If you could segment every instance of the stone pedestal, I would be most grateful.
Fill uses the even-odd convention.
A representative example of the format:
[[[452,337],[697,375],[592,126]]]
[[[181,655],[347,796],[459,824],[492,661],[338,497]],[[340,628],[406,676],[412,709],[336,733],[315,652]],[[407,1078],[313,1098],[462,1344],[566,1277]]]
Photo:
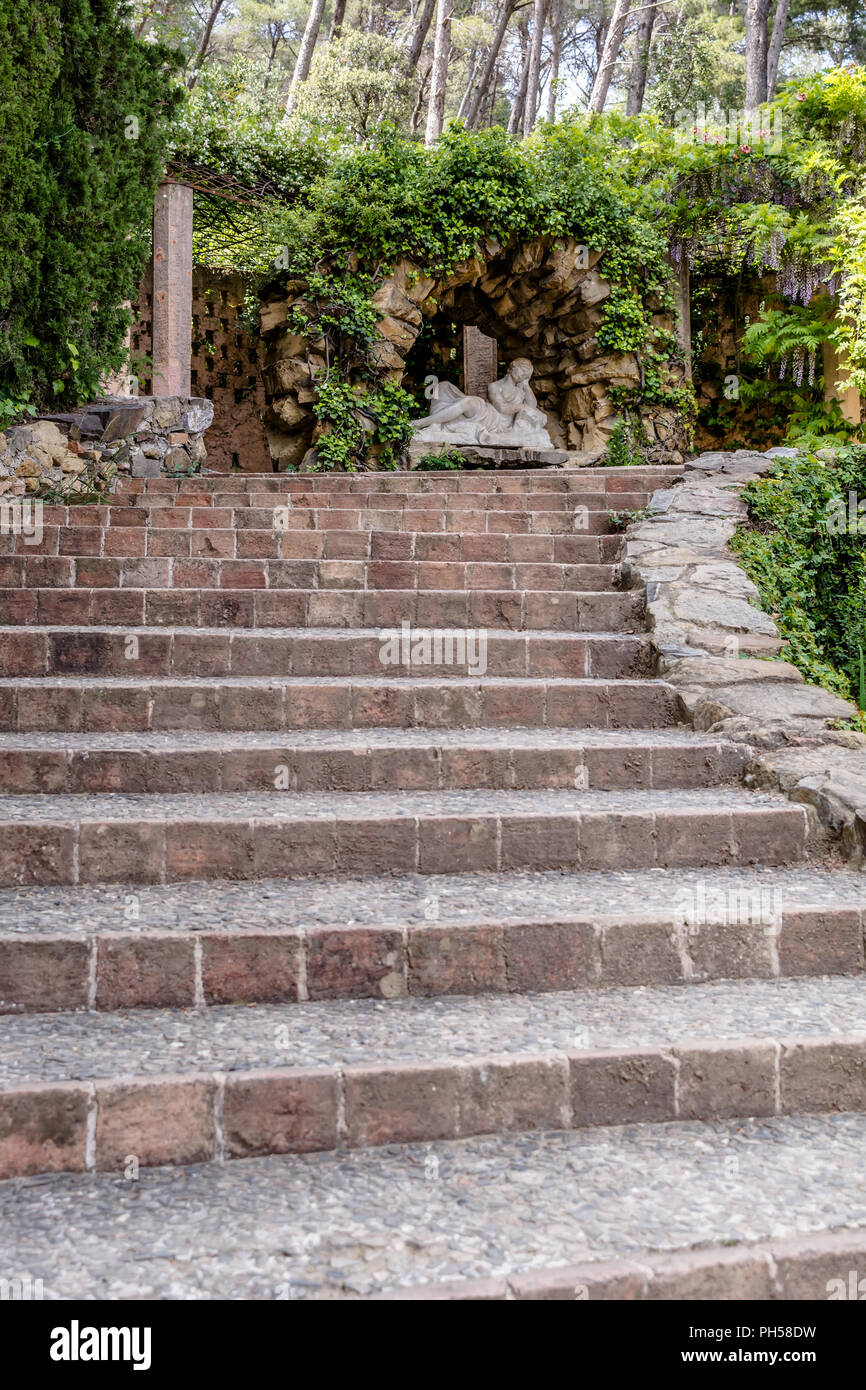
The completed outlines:
[[[498,378],[498,341],[484,334],[476,326],[465,326],[463,330],[464,394],[477,396],[487,400],[487,389],[490,383]]]
[[[164,183],[159,186],[155,200],[153,224],[153,318],[152,322],[153,392],[156,396],[189,397],[191,388],[190,368],[192,313],[192,243],[193,189],[183,184]]]

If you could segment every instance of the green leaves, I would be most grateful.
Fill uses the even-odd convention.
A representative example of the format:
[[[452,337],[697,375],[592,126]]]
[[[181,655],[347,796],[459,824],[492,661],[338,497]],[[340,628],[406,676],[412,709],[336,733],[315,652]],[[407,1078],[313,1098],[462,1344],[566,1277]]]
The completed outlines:
[[[163,170],[168,142],[168,121],[182,99],[173,77],[179,60],[161,45],[137,41],[120,0],[20,0],[0,8],[0,188],[0,393],[5,400],[30,398],[42,409],[60,395],[65,403],[94,394],[101,372],[123,365],[129,313],[121,306],[135,296],[147,256],[155,185]],[[130,117],[134,117],[137,139],[127,138]]]
[[[860,535],[858,502],[866,498],[866,447],[854,446],[832,450],[826,460],[805,452],[792,459],[781,459],[766,479],[748,485],[743,494],[751,509],[751,527],[741,528],[731,543],[750,577],[759,588],[765,610],[771,612],[789,646],[789,657],[808,679],[848,698],[859,688],[860,648],[866,644],[866,526]]]

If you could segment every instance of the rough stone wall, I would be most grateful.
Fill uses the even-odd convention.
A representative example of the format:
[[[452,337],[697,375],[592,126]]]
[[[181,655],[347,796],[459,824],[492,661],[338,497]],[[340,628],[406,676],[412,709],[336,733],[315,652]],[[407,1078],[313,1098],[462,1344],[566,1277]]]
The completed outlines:
[[[197,266],[193,273],[193,308],[191,382],[194,394],[211,401],[215,412],[207,437],[207,467],[210,472],[271,471],[272,463],[262,418],[266,403],[262,372],[266,348],[259,335],[251,335],[239,317],[243,305],[245,289],[243,278],[236,274],[222,274]],[[142,363],[139,379],[142,392],[149,393],[152,387],[149,359],[151,352],[152,281],[149,271],[142,283],[133,311],[138,318],[132,329],[133,359]]]
[[[856,717],[856,707],[820,687],[807,685],[798,669],[778,657],[782,646],[773,618],[760,609],[758,592],[727,545],[737,526],[749,513],[741,492],[747,483],[766,474],[778,457],[792,451],[777,447],[762,453],[747,451],[706,453],[684,464],[684,481],[653,494],[646,518],[628,528],[625,543],[624,580],[646,586],[648,623],[659,675],[677,688],[684,716],[697,730],[749,746],[747,781],[760,788],[778,790],[810,808],[815,830],[839,845],[855,867],[866,868],[866,737],[853,729],[833,727]]]
[[[618,416],[609,394],[612,387],[638,387],[641,368],[634,354],[607,354],[598,346],[597,333],[611,287],[601,272],[599,252],[588,252],[572,239],[547,237],[503,244],[487,239],[478,257],[461,265],[439,283],[406,259],[398,263],[372,298],[380,317],[372,358],[387,377],[399,383],[425,318],[449,331],[451,323],[473,324],[498,341],[500,359],[527,356],[536,368],[532,384],[540,405],[548,414],[550,432],[555,445],[586,454],[586,461],[605,450]],[[272,402],[266,416],[271,453],[281,467],[301,465],[318,434],[312,411],[315,377],[325,369],[324,342],[285,331],[291,308],[306,308],[304,281],[293,280],[266,288],[261,309],[262,331],[268,345],[265,385]],[[676,418],[670,410],[643,411],[652,446],[650,458],[679,462],[682,456]],[[672,385],[679,382],[683,371],[672,368]]]
[[[0,495],[70,496],[106,491],[116,476],[158,477],[161,473],[194,473],[209,460],[203,437],[213,415],[212,403],[202,398],[106,397],[65,414],[46,415],[0,433]]]

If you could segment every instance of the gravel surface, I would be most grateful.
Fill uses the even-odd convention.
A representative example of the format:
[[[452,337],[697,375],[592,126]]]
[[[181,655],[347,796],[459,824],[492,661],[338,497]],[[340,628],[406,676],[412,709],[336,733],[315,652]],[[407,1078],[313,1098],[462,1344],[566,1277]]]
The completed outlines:
[[[19,749],[86,751],[103,749],[141,751],[175,749],[182,751],[287,748],[343,750],[375,748],[512,749],[604,749],[705,748],[714,750],[734,747],[712,736],[676,728],[638,730],[508,728],[469,728],[465,729],[375,728],[353,730],[215,731],[121,732],[113,733],[0,733],[0,752]]]
[[[708,869],[602,873],[518,872],[342,878],[194,882],[165,885],[100,885],[89,887],[36,887],[0,890],[0,930],[5,932],[106,931],[268,929],[322,925],[412,925],[431,921],[460,924],[586,920],[599,923],[628,921],[670,922],[672,903],[702,886],[708,901],[720,893],[760,892],[785,912],[799,908],[854,907],[866,911],[866,879],[861,873],[835,868],[831,870]],[[136,896],[138,916],[131,922],[125,912],[130,894]]]
[[[575,1050],[670,1046],[692,1039],[781,1038],[809,1035],[866,1035],[866,976],[722,982],[672,987],[597,989],[533,995],[448,996],[379,1002],[367,999],[268,1005],[124,1011],[113,1013],[55,1013],[0,1017],[0,1087],[35,1081],[214,1070],[467,1060],[505,1053],[537,1054]]]
[[[342,816],[364,820],[425,816],[572,815],[584,813],[649,813],[671,811],[693,811],[696,815],[730,810],[789,810],[792,804],[785,796],[726,787],[696,790],[640,791],[583,792],[562,790],[479,790],[428,792],[296,793],[292,792],[173,794],[138,794],[122,793],[0,796],[0,821],[68,823],[84,819],[115,820],[162,820],[185,817],[212,820],[252,817],[322,819]]]
[[[3,1274],[43,1278],[45,1299],[312,1299],[367,1296],[379,1290],[442,1280],[500,1276],[523,1270],[716,1244],[731,1244],[866,1224],[866,1185],[863,1180],[866,1116],[841,1115],[638,1126],[584,1132],[527,1134],[303,1156],[234,1161],[228,1164],[142,1171],[138,1182],[107,1175],[62,1175],[0,1183],[0,1223],[4,1231]]]

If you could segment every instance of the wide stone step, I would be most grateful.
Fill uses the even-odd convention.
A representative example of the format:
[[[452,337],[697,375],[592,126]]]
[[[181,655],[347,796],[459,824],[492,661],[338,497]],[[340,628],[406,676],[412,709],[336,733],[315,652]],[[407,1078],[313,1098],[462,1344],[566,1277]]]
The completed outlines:
[[[0,1011],[10,1013],[89,1008],[99,1010],[337,999],[545,992],[579,988],[701,983],[721,979],[847,974],[862,971],[865,918],[861,877],[843,870],[830,874],[807,870],[708,869],[615,873],[519,873],[378,877],[11,889],[0,890]]]
[[[742,747],[685,731],[660,729],[656,734],[601,730],[589,734],[566,730],[500,729],[456,730],[370,729],[363,731],[156,733],[0,734],[0,793],[34,793],[263,791],[278,787],[295,791],[342,791],[577,788],[597,790],[699,788],[739,778],[747,760]]]
[[[120,479],[116,485],[116,494],[130,496],[157,495],[182,497],[217,492],[244,492],[254,489],[271,492],[323,494],[327,496],[343,493],[397,493],[500,494],[544,491],[563,493],[603,490],[611,492],[664,487],[683,473],[682,466],[654,465],[634,468],[598,468],[490,471],[469,470],[417,471],[388,473],[299,475],[290,473],[213,475],[201,474],[186,478]]]
[[[143,1171],[136,1182],[114,1173],[55,1176],[0,1184],[6,1267],[20,1278],[42,1279],[45,1299],[70,1300],[178,1299],[305,1300],[390,1298],[580,1300],[825,1300],[834,1293],[856,1298],[848,1273],[866,1267],[866,1209],[861,1178],[866,1122],[862,1115],[804,1115],[499,1135],[343,1152],[270,1157]]]
[[[5,626],[61,626],[282,627],[400,628],[404,621],[421,628],[534,629],[576,632],[636,632],[644,629],[644,591],[603,592],[494,590],[470,592],[455,590],[410,590],[166,588],[133,587],[85,588],[0,588],[0,621]]]
[[[0,885],[139,881],[153,883],[214,878],[249,878],[338,873],[430,873],[559,868],[584,870],[797,863],[805,856],[808,822],[805,808],[777,796],[719,788],[692,790],[628,792],[481,790],[435,792],[303,793],[276,790],[266,793],[36,795],[0,796]]]
[[[354,1000],[204,1009],[7,1016],[0,1020],[0,1177],[92,1168],[123,1173],[132,1156],[143,1166],[338,1148],[356,1149],[532,1130],[582,1130],[616,1125],[862,1111],[866,1105],[866,980],[856,977],[830,980],[744,981],[666,988],[442,999]]]
[[[217,676],[450,675],[620,678],[649,674],[652,659],[645,635],[567,633],[497,630],[490,632],[412,628],[407,624],[405,630],[333,629],[196,629],[138,628],[132,635],[129,628],[0,628],[0,677],[78,674],[113,676]]]
[[[0,678],[0,732],[93,732],[195,730],[365,729],[378,727],[461,728],[521,726],[531,728],[657,728],[678,723],[681,705],[675,688],[663,682],[647,680],[555,679],[451,677],[286,677],[132,678],[68,677]]]
[[[28,575],[27,567],[9,563],[9,558],[29,560],[40,557],[143,558],[196,558],[378,561],[412,560],[441,562],[581,565],[598,571],[597,582],[587,587],[613,587],[618,584],[623,535],[560,534],[458,533],[332,529],[289,529],[276,525],[273,510],[232,511],[230,525],[212,526],[207,512],[196,514],[196,525],[189,509],[174,508],[148,512],[142,509],[103,508],[104,523],[83,525],[79,513],[90,509],[72,507],[57,509],[65,514],[62,522],[43,525],[40,539],[21,530],[0,536],[0,577],[8,584]],[[30,579],[41,580],[39,567],[30,565]],[[69,570],[62,567],[54,572],[65,576]],[[117,517],[133,515],[119,524]]]
[[[400,590],[510,590],[603,591],[614,588],[620,573],[617,566],[592,564],[476,562],[421,560],[278,559],[176,558],[41,556],[0,558],[0,580],[8,587],[48,588],[241,589],[293,590],[297,589]],[[629,594],[629,607],[638,607],[638,593]]]

